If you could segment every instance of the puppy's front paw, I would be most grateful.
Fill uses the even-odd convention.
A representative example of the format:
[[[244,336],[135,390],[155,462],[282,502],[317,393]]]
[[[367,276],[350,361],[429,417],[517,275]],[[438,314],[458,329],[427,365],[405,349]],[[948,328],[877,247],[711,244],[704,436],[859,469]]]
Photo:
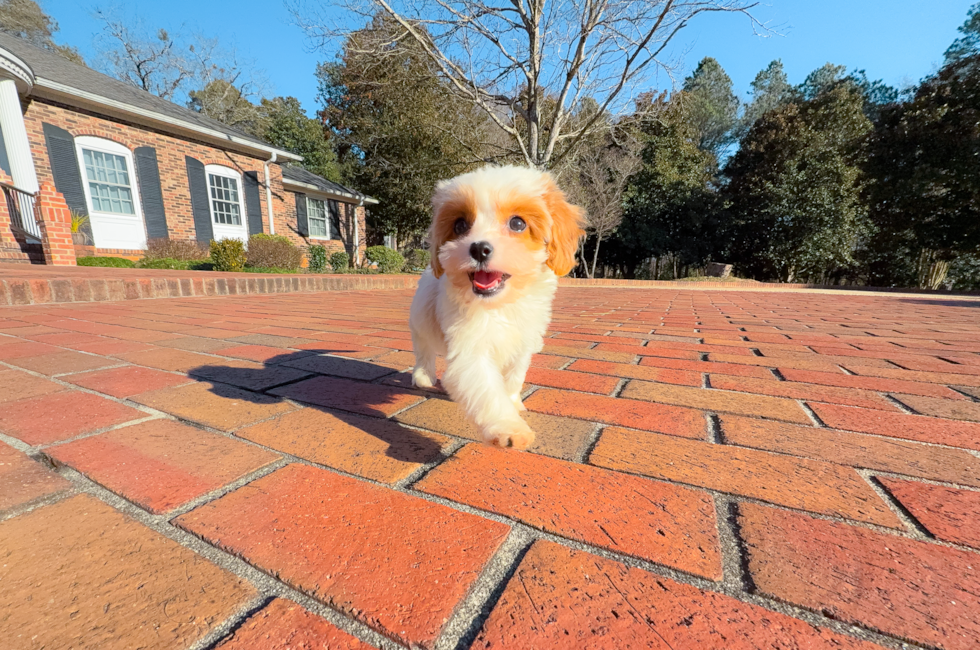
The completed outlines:
[[[520,450],[525,450],[531,446],[535,440],[535,433],[523,420],[518,423],[493,429],[484,433],[484,441],[489,444],[499,447],[508,447]]]
[[[421,388],[432,388],[435,382],[435,378],[429,376],[428,372],[423,368],[414,368],[412,375],[412,382],[413,386]]]

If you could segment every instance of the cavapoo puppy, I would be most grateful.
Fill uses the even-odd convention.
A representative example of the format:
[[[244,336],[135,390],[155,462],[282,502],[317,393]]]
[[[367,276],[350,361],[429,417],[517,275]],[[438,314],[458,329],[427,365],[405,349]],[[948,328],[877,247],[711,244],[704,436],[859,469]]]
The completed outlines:
[[[438,184],[432,202],[434,214],[430,234],[431,267],[422,276],[411,306],[410,325],[416,361],[412,377],[414,386],[429,388],[436,382],[436,357],[441,354],[447,360],[442,385],[479,429],[485,442],[498,446],[525,449],[534,442],[535,434],[519,415],[524,408],[520,395],[532,355],[541,350],[559,277],[573,269],[579,239],[584,235],[583,210],[570,204],[549,173],[528,168],[489,166]]]

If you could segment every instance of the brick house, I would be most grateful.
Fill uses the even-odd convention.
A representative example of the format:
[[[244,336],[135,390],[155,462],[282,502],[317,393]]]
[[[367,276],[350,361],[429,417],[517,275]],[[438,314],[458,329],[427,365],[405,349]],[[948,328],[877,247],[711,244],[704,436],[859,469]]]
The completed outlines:
[[[0,32],[0,184],[8,200],[0,202],[0,261],[40,261],[53,259],[44,248],[46,236],[64,226],[45,222],[44,212],[37,205],[48,193],[70,210],[87,216],[85,254],[139,258],[150,240],[161,238],[195,240],[203,244],[225,237],[244,239],[255,233],[283,234],[299,246],[320,242],[331,252],[345,250],[356,261],[362,260],[366,238],[365,207],[378,201],[297,167],[302,158],[212,119]]]

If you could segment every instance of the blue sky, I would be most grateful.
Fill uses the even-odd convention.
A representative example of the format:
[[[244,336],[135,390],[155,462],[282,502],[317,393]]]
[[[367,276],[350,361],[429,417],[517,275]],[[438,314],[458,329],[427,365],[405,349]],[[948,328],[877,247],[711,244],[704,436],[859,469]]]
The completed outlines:
[[[672,57],[681,62],[682,75],[691,71],[703,56],[715,57],[732,77],[737,92],[744,97],[755,74],[772,60],[781,57],[791,83],[800,83],[809,72],[827,62],[867,71],[868,77],[899,86],[913,83],[936,69],[974,0],[890,0],[773,0],[755,9],[753,13],[779,33],[765,38],[755,36],[747,18],[735,15],[712,14],[698,17],[673,40]],[[333,52],[311,52],[300,30],[291,24],[291,18],[282,1],[160,0],[127,2],[124,15],[138,15],[147,26],[202,33],[217,38],[263,69],[273,95],[295,95],[311,115],[317,109],[314,73],[317,62],[333,58]],[[97,7],[111,8],[113,4],[73,0],[42,0],[43,8],[61,24],[57,41],[77,47],[91,65],[96,61],[95,41],[100,25],[93,15]]]

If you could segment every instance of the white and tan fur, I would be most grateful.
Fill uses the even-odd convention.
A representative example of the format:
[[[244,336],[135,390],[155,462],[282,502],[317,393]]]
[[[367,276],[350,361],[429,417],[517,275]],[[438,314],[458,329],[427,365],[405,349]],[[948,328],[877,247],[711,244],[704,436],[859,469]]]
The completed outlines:
[[[416,360],[412,385],[428,389],[436,382],[436,356],[445,356],[446,364],[442,385],[478,428],[486,443],[525,450],[536,436],[519,414],[524,408],[520,395],[532,355],[541,350],[559,277],[571,271],[582,232],[583,212],[568,203],[549,173],[527,168],[509,166],[484,168],[438,184],[433,199],[433,221],[429,236],[432,263],[421,279],[411,307],[410,324]],[[478,295],[474,277],[486,278],[476,272],[507,275],[493,295]],[[471,254],[471,246],[491,244],[492,254],[481,262]],[[515,232],[512,225],[527,224],[523,231]]]

